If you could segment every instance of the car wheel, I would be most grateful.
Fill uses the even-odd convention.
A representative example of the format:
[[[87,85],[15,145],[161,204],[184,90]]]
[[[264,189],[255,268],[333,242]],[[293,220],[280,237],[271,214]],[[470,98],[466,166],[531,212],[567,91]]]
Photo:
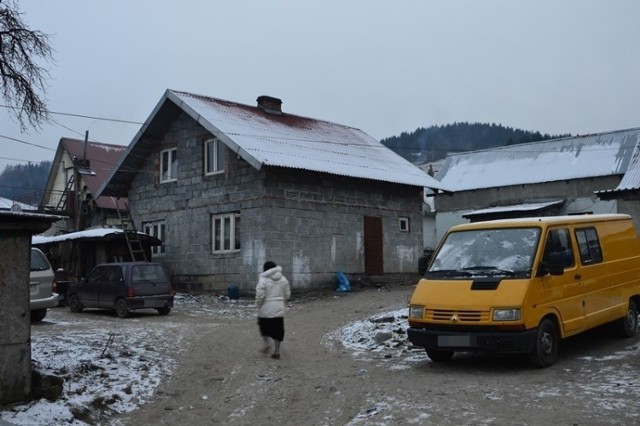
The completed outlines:
[[[77,294],[73,294],[69,296],[68,301],[68,305],[70,309],[71,312],[77,313],[82,311],[83,307]]]
[[[170,307],[163,307],[161,308],[157,308],[159,315],[167,315],[170,313],[171,309]]]
[[[638,331],[638,311],[635,303],[633,300],[629,300],[629,304],[627,314],[617,322],[618,328],[623,337],[631,338],[636,336]]]
[[[37,322],[42,321],[45,317],[47,313],[47,309],[46,308],[44,309],[39,309],[31,311],[31,322]]]
[[[557,357],[559,341],[559,333],[553,321],[545,317],[538,326],[536,340],[534,348],[529,358],[532,365],[541,368],[545,368],[554,364]]]
[[[115,307],[116,313],[120,318],[125,318],[129,316],[130,312],[130,311],[125,300],[123,299],[118,299],[118,300]]]
[[[427,356],[433,361],[436,362],[444,362],[448,361],[453,357],[454,353],[454,351],[437,350],[431,349],[426,349]]]

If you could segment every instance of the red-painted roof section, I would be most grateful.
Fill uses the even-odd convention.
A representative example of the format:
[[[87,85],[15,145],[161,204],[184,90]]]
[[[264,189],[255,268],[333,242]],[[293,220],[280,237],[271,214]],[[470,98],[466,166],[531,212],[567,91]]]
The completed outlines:
[[[66,138],[61,138],[61,143],[72,159],[76,158],[81,159],[86,158],[90,163],[90,170],[96,174],[93,175],[83,174],[82,178],[91,194],[95,194],[100,186],[107,178],[126,149],[126,146],[117,145],[93,142],[86,142],[81,140]],[[114,199],[105,196],[96,198],[96,205],[101,208],[115,209]],[[126,208],[127,198],[120,198],[117,202],[118,207],[122,209]]]

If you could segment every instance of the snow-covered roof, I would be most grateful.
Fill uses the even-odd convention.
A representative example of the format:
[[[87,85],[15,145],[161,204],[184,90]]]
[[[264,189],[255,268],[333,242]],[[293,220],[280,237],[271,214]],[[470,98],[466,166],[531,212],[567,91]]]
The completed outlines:
[[[115,236],[124,232],[124,230],[117,228],[96,228],[54,236],[33,235],[31,244],[36,245],[54,243],[79,239],[100,239],[109,236]],[[139,235],[144,236],[148,236],[146,233],[138,232]]]
[[[504,206],[499,206],[476,210],[470,213],[464,214],[463,217],[469,217],[478,215],[482,215],[498,213],[519,212],[533,212],[541,210],[545,208],[563,203],[565,200],[551,200],[553,201],[524,203]]]
[[[144,148],[148,154],[152,148],[149,141],[153,136],[160,137],[166,117],[182,110],[224,143],[234,152],[257,169],[266,166],[293,168],[344,176],[446,190],[445,186],[361,130],[349,126],[285,113],[271,113],[257,107],[179,91],[167,90],[147,121],[130,144],[127,153],[109,179],[100,189],[100,195],[119,195],[134,177],[132,171],[139,170],[141,158],[145,159]]]
[[[442,168],[436,176],[444,186],[453,191],[458,191],[526,184],[615,175],[625,175],[640,141],[640,128],[626,130],[523,144],[451,155],[446,160]]]
[[[6,198],[0,197],[0,209],[7,210],[11,210],[15,206],[19,207],[23,211],[37,211],[38,207],[33,205],[11,200]]]

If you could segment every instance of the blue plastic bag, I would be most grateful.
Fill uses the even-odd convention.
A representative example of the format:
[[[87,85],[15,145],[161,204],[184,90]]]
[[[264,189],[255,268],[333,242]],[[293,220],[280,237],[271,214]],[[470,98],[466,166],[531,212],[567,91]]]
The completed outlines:
[[[350,290],[350,283],[348,279],[344,273],[340,271],[336,273],[337,289],[335,289],[339,292],[349,292]]]

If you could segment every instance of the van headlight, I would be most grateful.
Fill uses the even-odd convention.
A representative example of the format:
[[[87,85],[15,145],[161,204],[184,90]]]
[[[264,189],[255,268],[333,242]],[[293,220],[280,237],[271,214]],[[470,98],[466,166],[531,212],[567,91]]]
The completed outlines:
[[[521,312],[519,308],[514,308],[510,309],[494,309],[493,314],[493,321],[517,321],[521,319]]]
[[[413,318],[422,319],[424,315],[424,306],[418,305],[410,305],[409,308],[409,318]]]

